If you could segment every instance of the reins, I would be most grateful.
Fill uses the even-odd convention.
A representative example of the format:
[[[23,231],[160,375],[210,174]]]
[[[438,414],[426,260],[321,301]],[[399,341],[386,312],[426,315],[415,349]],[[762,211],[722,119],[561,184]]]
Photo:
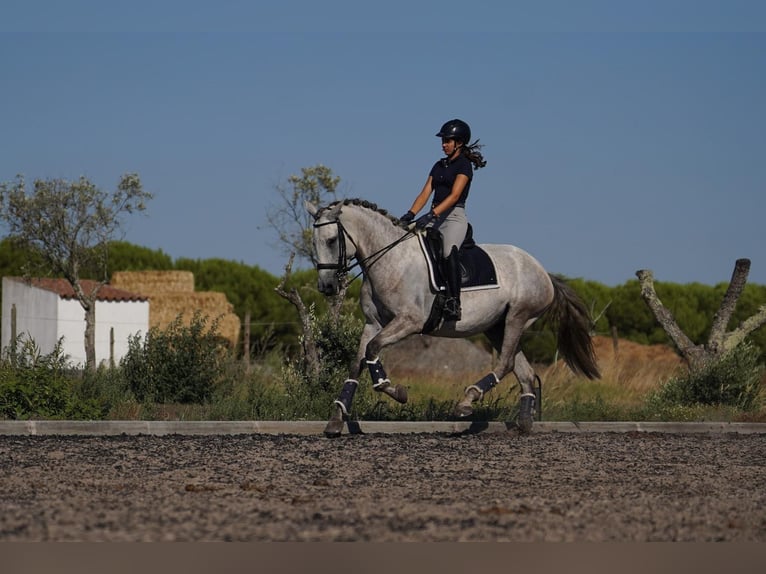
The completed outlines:
[[[360,270],[355,276],[348,281],[350,283],[363,274],[365,270],[370,268],[386,254],[400,243],[410,238],[415,235],[415,231],[409,230],[401,237],[366,257],[360,260],[356,254],[353,257],[354,263],[349,266],[346,262],[346,249],[345,238],[348,237],[349,241],[353,244],[356,251],[358,251],[358,247],[352,236],[348,232],[340,221],[336,220],[319,223],[314,223],[313,228],[321,227],[326,225],[335,224],[338,226],[339,248],[338,263],[316,263],[317,270],[326,269],[335,269],[338,276],[346,274],[359,265]]]

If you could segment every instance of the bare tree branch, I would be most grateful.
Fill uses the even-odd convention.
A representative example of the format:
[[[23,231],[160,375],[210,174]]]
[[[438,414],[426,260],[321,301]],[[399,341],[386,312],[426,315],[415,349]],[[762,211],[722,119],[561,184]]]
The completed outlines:
[[[752,332],[766,323],[766,305],[762,305],[757,313],[744,321],[733,331],[727,333],[726,329],[745,286],[750,266],[749,259],[738,259],[727,290],[719,308],[714,317],[710,334],[706,345],[695,345],[681,330],[670,311],[661,302],[654,291],[652,271],[640,270],[636,272],[641,288],[641,295],[660,324],[676,345],[692,371],[698,370],[721,355],[734,349]]]
[[[750,267],[750,259],[738,259],[735,264],[735,268],[732,275],[729,285],[718,311],[714,317],[709,338],[709,345],[712,351],[716,351],[723,348],[725,339],[727,339],[726,330],[737,303],[746,283]]]
[[[724,338],[722,351],[728,351],[734,348],[738,345],[751,333],[766,323],[766,305],[762,305],[756,314],[743,321],[735,330],[731,332]]]
[[[302,327],[302,333],[301,342],[303,353],[303,359],[307,368],[308,373],[316,380],[319,376],[321,367],[319,353],[314,336],[314,332],[311,323],[311,315],[297,290],[293,288],[286,290],[286,284],[291,275],[293,262],[296,254],[294,252],[290,254],[288,262],[285,267],[285,271],[275,290],[278,294],[295,306],[298,312]]]
[[[657,320],[676,345],[680,352],[685,355],[687,350],[695,346],[694,344],[679,327],[673,315],[662,303],[656,293],[653,282],[653,273],[649,270],[640,270],[636,272],[641,288],[641,296],[647,304]]]

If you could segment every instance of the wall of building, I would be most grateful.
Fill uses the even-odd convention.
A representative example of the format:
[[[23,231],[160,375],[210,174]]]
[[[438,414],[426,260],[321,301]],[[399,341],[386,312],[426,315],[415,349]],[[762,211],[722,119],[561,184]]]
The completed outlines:
[[[2,325],[0,329],[0,341],[4,350],[10,343],[12,335],[12,311],[14,304],[16,308],[16,335],[33,339],[44,354],[49,354],[53,349],[57,340],[58,296],[50,291],[34,288],[24,283],[6,278],[2,279]]]
[[[2,334],[0,339],[4,349],[11,341],[11,308],[15,302],[17,310],[16,315],[17,333],[27,335],[33,339],[43,355],[52,352],[58,340],[63,337],[62,349],[73,365],[84,365],[86,361],[84,340],[85,334],[85,313],[78,300],[61,298],[58,294],[31,286],[24,283],[3,278]],[[114,329],[114,340],[113,359],[116,365],[127,352],[129,337],[136,334],[145,335],[149,327],[149,301],[96,301],[96,363],[109,362],[111,356],[111,330]]]

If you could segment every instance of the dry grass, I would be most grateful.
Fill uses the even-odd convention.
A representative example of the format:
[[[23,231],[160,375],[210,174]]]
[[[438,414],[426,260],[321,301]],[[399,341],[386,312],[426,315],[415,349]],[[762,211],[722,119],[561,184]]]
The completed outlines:
[[[616,350],[612,340],[605,337],[594,337],[594,346],[602,379],[591,381],[575,375],[562,361],[540,369],[539,374],[543,381],[546,399],[550,406],[556,407],[557,403],[585,402],[594,400],[598,397],[602,400],[623,408],[637,407],[641,405],[649,393],[657,389],[661,383],[684,372],[683,360],[669,347],[662,345],[643,345],[623,340],[618,341]]]
[[[594,338],[594,347],[602,378],[594,382],[576,375],[561,361],[548,366],[538,365],[534,368],[542,381],[547,406],[576,401],[588,401],[598,397],[624,407],[640,405],[648,393],[656,389],[660,383],[682,372],[684,367],[681,358],[669,347],[662,345],[642,345],[620,339],[616,351],[612,339],[598,336]],[[428,347],[413,342],[390,360],[383,356],[393,382],[407,386],[411,397],[416,400],[431,398],[438,401],[458,400],[467,386],[479,380],[491,370],[492,358],[488,353],[477,352],[478,347],[466,341],[432,339]],[[496,396],[509,395],[509,399],[516,400],[518,384],[511,374],[492,392]]]

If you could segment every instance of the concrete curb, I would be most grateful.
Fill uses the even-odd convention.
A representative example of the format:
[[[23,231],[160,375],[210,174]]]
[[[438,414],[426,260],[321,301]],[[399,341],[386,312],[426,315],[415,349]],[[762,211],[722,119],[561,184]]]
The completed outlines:
[[[250,434],[289,435],[322,435],[326,424],[324,421],[39,421],[0,421],[0,435],[72,435],[95,436],[134,435],[227,435]],[[689,423],[663,422],[547,422],[543,421],[534,423],[533,433],[559,432],[574,433],[621,433],[634,432],[686,434],[720,434],[725,433],[748,434],[766,434],[766,423],[693,422]],[[469,421],[459,422],[412,422],[356,421],[344,426],[344,434],[448,433],[453,434],[500,433],[516,430],[514,423]]]

